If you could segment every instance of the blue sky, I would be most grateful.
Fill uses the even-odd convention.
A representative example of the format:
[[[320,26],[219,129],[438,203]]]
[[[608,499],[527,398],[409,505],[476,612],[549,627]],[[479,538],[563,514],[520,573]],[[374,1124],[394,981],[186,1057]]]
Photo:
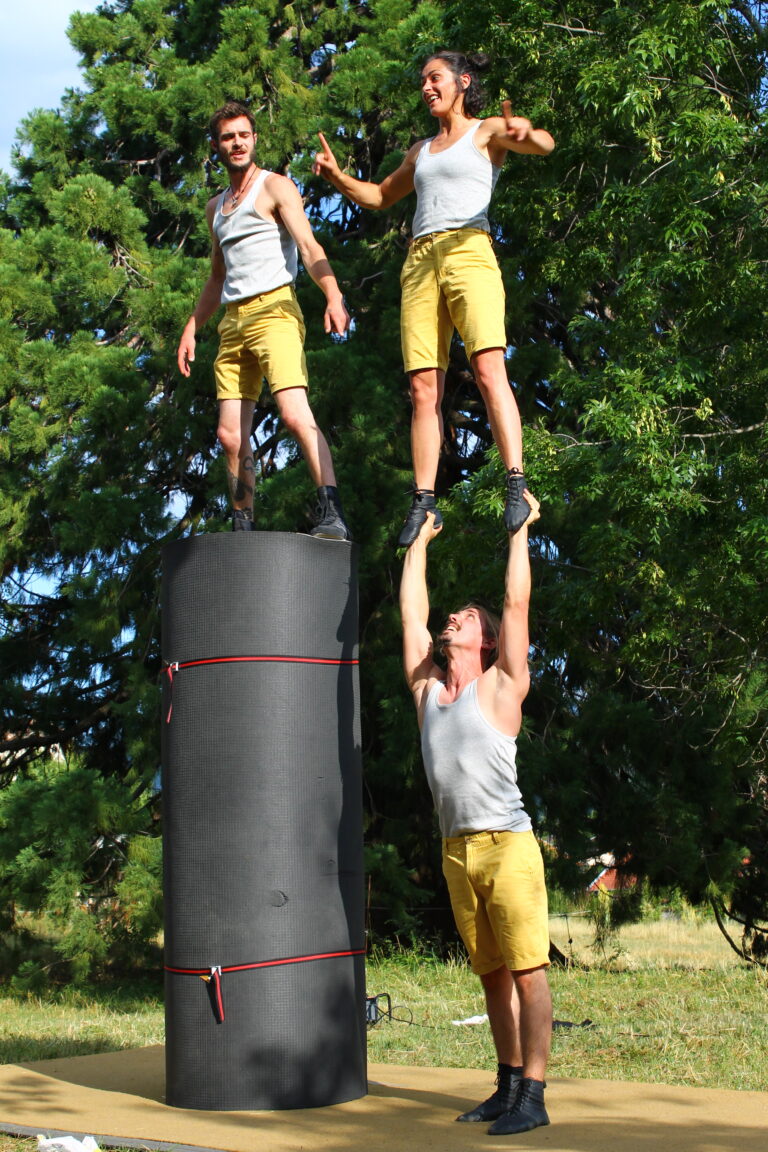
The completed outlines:
[[[2,33],[0,40],[0,69],[2,96],[0,100],[0,168],[10,172],[10,153],[17,127],[24,116],[36,108],[57,108],[66,87],[80,87],[82,78],[78,66],[78,58],[65,35],[70,15],[75,11],[93,11],[101,0],[37,0],[31,5],[15,0],[6,0],[3,6]]]

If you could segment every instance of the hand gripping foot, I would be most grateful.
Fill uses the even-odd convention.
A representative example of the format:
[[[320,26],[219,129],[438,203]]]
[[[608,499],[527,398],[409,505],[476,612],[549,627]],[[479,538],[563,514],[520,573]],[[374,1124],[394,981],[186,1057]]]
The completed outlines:
[[[504,512],[504,521],[505,527],[509,533],[514,534],[525,524],[531,513],[531,506],[522,494],[527,487],[524,474],[516,469],[511,469],[507,472],[506,483],[507,491]]]
[[[434,491],[414,489],[412,503],[406,517],[398,539],[398,546],[407,548],[413,544],[426,520],[427,512],[433,512],[435,529],[441,527],[443,522],[441,513],[437,510]]]

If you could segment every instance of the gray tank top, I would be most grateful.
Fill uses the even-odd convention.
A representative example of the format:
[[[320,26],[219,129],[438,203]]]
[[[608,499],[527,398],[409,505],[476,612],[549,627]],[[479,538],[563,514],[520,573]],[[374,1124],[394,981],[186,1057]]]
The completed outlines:
[[[523,807],[522,796],[517,784],[516,757],[516,739],[502,733],[491,725],[482,714],[477,697],[477,680],[473,680],[453,703],[441,704],[437,700],[444,686],[442,682],[435,683],[427,696],[421,736],[422,751],[425,769],[437,811],[442,836],[447,837],[483,831],[524,831],[532,829],[531,821]]]
[[[263,169],[256,178],[242,201],[231,214],[222,214],[223,193],[216,208],[212,226],[222,251],[226,273],[221,299],[222,304],[234,303],[275,289],[294,282],[298,271],[298,255],[296,245],[291,235],[283,225],[264,218],[254,210],[255,200],[269,173]]]
[[[501,170],[479,151],[473,139],[483,121],[479,121],[475,127],[467,130],[463,137],[446,150],[433,154],[429,151],[432,140],[425,141],[417,155],[414,176],[417,206],[413,221],[412,231],[414,239],[430,233],[465,228],[472,228],[489,231],[488,210],[492,194]]]

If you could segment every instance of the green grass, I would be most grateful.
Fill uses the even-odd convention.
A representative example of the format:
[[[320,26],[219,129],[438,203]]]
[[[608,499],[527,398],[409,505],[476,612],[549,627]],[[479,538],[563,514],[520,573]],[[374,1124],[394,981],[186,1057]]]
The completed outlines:
[[[549,1072],[551,1076],[645,1081],[688,1086],[768,1090],[768,983],[764,972],[744,965],[728,947],[712,920],[662,920],[627,926],[618,935],[618,954],[608,966],[590,950],[591,930],[585,920],[577,916],[552,919],[552,937],[562,950],[587,966],[550,970],[555,1019],[578,1024],[591,1019],[590,1028],[555,1028]],[[391,995],[395,1020],[384,1019],[369,1031],[369,1057],[372,1061],[458,1067],[494,1067],[494,1055],[487,1024],[458,1026],[451,1023],[485,1012],[480,984],[461,959],[447,964],[429,956],[406,952],[389,958],[372,956],[368,966],[368,992]]]
[[[646,1081],[680,1085],[768,1090],[768,1071],[763,1054],[768,1051],[767,992],[764,977],[747,969],[687,971],[681,968],[626,972],[551,970],[555,1019],[579,1024],[586,1019],[593,1021],[590,1028],[554,1029],[550,1076]],[[369,1031],[369,1058],[374,1061],[426,1066],[485,1067],[496,1070],[488,1025],[455,1026],[450,1022],[485,1012],[478,980],[462,965],[446,965],[424,958],[419,961],[384,960],[369,967],[369,991],[390,993],[396,1020],[384,1019]],[[400,1022],[412,1015],[414,1024]]]
[[[583,916],[553,917],[551,933],[558,946],[585,966],[550,970],[555,1019],[578,1024],[590,1018],[592,1028],[555,1029],[549,1076],[645,1081],[696,1087],[768,1090],[768,980],[764,972],[744,965],[728,947],[712,921],[692,916],[625,926],[609,950],[610,964],[589,947],[593,932]],[[367,984],[369,994],[389,993],[395,1019],[384,1018],[368,1032],[370,1061],[398,1064],[489,1068],[489,1082],[496,1067],[487,1024],[456,1026],[452,1022],[485,1012],[480,985],[461,958],[447,962],[414,950],[369,956]],[[163,1013],[159,985],[148,983],[126,987],[61,990],[42,997],[0,996],[0,1060],[13,1063],[139,1047],[163,1042]],[[0,1136],[0,1152],[31,1152],[36,1142]]]
[[[44,997],[11,995],[0,996],[0,1063],[18,1063],[141,1047],[163,1042],[164,1016],[159,983],[117,988],[67,989],[52,992]]]

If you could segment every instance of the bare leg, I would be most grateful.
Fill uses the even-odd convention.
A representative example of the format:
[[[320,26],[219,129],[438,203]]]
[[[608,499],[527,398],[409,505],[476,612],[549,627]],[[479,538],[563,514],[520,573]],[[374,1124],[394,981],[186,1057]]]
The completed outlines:
[[[219,419],[217,435],[226,457],[230,498],[233,509],[245,510],[252,519],[253,512],[255,472],[250,440],[253,415],[255,405],[253,401],[234,399],[219,400]]]
[[[336,486],[336,481],[330,450],[324,435],[317,424],[308,402],[307,390],[302,386],[278,390],[274,395],[280,417],[286,428],[297,441],[303,454],[315,486]]]
[[[436,367],[410,373],[410,385],[413,408],[411,431],[411,442],[415,489],[434,490],[443,435],[442,402],[444,390],[445,373]]]
[[[489,349],[475,354],[472,359],[473,372],[485,404],[493,436],[506,470],[514,468],[523,471],[522,426],[519,413],[514,395],[508,381],[502,349]]]
[[[523,1076],[543,1082],[550,1048],[552,1025],[552,1001],[545,966],[530,970],[512,973],[519,997],[520,1007],[520,1036],[522,1052]]]
[[[490,1025],[499,1064],[496,1089],[489,1098],[458,1117],[459,1122],[479,1123],[497,1120],[514,1106],[519,1086],[519,1070],[522,1065],[519,1025],[519,1000],[512,975],[506,967],[502,967],[480,977],[484,990]]]
[[[510,971],[504,966],[480,977],[483,986],[490,1025],[498,1061],[518,1068],[523,1062],[519,1020],[520,1006],[516,984]]]

